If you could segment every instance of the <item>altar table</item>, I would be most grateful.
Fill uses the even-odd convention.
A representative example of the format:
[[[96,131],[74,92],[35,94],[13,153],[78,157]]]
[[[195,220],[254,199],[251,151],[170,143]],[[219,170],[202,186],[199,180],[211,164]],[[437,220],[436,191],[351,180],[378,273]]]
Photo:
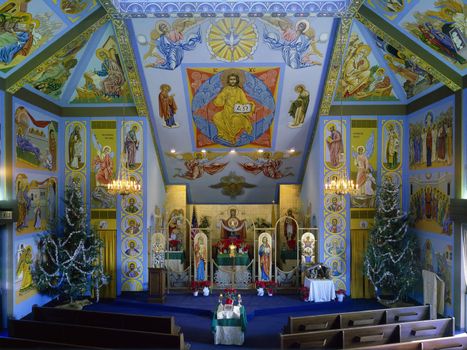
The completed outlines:
[[[165,264],[168,270],[176,272],[183,272],[184,268],[185,255],[184,251],[166,251],[165,254]]]
[[[233,310],[224,310],[224,305],[220,303],[213,315],[211,326],[211,329],[214,335],[214,344],[233,345],[242,345],[244,341],[244,334],[247,324],[247,320],[245,308],[242,306],[233,306]]]
[[[313,279],[305,278],[304,286],[309,288],[309,296],[308,301],[322,302],[334,300],[336,298],[334,282],[328,279]]]
[[[230,257],[229,254],[218,254],[216,260],[217,265],[222,266],[248,266],[250,262],[250,260],[248,254],[238,254],[234,257]]]

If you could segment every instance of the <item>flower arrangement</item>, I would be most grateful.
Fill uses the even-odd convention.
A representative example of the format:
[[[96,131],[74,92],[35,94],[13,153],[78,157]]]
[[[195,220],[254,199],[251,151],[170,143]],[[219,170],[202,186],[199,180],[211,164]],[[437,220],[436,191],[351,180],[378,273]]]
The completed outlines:
[[[346,294],[346,291],[342,289],[340,289],[336,291],[336,294],[338,302],[343,302],[344,298]]]
[[[340,289],[336,291],[336,295],[340,295],[340,294],[345,296],[346,295],[346,291],[342,289]]]
[[[247,244],[241,239],[222,239],[217,242],[216,247],[219,254],[225,253],[223,254],[229,253],[229,246],[234,245],[235,245],[237,251],[241,253],[247,253],[249,248],[248,244]]]
[[[236,296],[237,290],[234,288],[226,288],[225,290],[224,288],[224,293],[226,300],[226,304],[233,304],[236,300]]]
[[[261,288],[265,289],[266,287],[266,282],[264,281],[259,281],[259,280],[255,282],[256,289],[257,288]]]
[[[202,289],[202,283],[206,281],[192,281],[191,284],[191,289],[193,292],[198,291],[201,289]]]
[[[277,284],[275,281],[271,280],[271,281],[266,282],[266,290],[268,294],[270,296],[274,294],[276,290]]]
[[[301,287],[300,289],[301,299],[304,301],[308,301],[309,295],[309,293],[310,291],[308,287]]]
[[[200,281],[200,287],[203,288],[210,288],[211,286],[211,281],[207,280],[203,281]]]

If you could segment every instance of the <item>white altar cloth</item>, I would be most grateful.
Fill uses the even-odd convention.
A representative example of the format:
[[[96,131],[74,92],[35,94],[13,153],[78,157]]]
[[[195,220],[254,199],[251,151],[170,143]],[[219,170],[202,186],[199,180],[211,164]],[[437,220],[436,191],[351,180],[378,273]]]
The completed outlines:
[[[332,280],[324,279],[313,279],[305,278],[304,286],[309,288],[309,296],[308,301],[322,302],[334,300],[336,298],[334,282]]]

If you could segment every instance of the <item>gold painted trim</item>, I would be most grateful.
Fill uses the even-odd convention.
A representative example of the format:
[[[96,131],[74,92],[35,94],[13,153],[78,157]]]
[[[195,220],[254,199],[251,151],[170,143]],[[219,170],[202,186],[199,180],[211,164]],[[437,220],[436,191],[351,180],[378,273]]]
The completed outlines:
[[[345,55],[345,48],[349,34],[352,22],[352,18],[342,17],[339,26],[337,30],[337,34],[340,38],[340,33],[342,33],[342,42],[337,37],[334,45],[333,52],[330,65],[327,76],[325,89],[321,101],[320,111],[319,114],[323,116],[328,115],[330,111],[335,91],[337,88],[338,76],[342,62],[342,56],[340,55]],[[344,47],[340,48],[342,44]]]
[[[412,51],[403,45],[396,39],[387,34],[388,33],[381,29],[372,22],[370,20],[360,13],[356,13],[355,18],[365,25],[368,29],[398,50],[408,57],[416,64],[426,71],[453,91],[457,91],[462,88],[456,83],[443,74],[433,66],[419,57]]]
[[[74,39],[64,46],[54,54],[26,74],[7,89],[7,93],[14,94],[22,87],[30,82],[32,78],[49,66],[49,64],[58,58],[62,56],[67,52],[78,42],[83,40],[88,41],[91,36],[111,18],[107,15],[105,15],[79,35],[74,38]]]

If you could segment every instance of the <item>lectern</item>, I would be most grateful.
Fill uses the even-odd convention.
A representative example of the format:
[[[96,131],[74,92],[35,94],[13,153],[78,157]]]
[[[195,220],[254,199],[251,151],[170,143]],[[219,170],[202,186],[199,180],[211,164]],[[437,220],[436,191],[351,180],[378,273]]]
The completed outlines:
[[[166,287],[166,270],[163,268],[153,268],[149,267],[149,301],[163,303],[165,299]]]

